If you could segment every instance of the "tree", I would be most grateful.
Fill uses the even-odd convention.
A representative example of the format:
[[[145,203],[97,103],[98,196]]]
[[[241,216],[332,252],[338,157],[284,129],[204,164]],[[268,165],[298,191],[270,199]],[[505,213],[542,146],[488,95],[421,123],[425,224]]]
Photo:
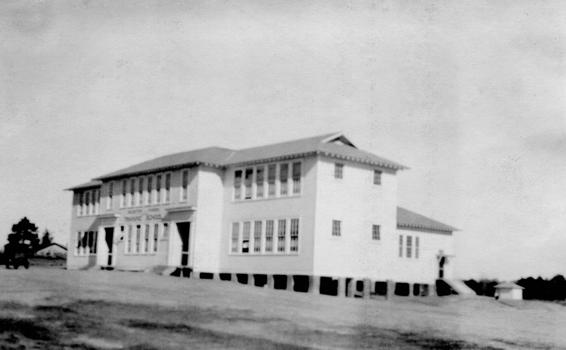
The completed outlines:
[[[41,239],[40,248],[43,248],[48,246],[53,242],[53,238],[51,234],[47,229],[46,228]]]
[[[16,224],[12,225],[12,232],[8,236],[8,240],[9,244],[20,244],[26,245],[33,249],[37,248],[39,244],[38,227],[33,223],[26,217],[24,217]]]

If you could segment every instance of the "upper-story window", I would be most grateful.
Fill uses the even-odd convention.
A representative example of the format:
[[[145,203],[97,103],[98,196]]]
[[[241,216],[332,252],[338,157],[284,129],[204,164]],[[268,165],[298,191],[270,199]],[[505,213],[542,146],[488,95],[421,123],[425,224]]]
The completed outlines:
[[[114,190],[114,183],[111,181],[108,185],[108,193],[106,209],[111,209],[112,207],[113,196]]]
[[[91,193],[90,191],[86,191],[85,194],[85,206],[86,210],[84,211],[86,215],[92,214],[91,213],[91,203],[90,205],[91,197],[90,195]]]
[[[294,162],[292,165],[292,175],[293,187],[292,185],[293,190],[293,194],[300,194],[301,192],[301,162]]]
[[[268,167],[268,196],[273,198],[276,194],[276,164],[269,164]]]
[[[160,203],[161,201],[161,189],[162,175],[160,174],[156,176],[156,203]]]
[[[120,199],[120,207],[124,207],[126,202],[127,184],[127,180],[123,179],[125,180],[122,180],[122,193]]]
[[[79,192],[78,194],[77,192],[78,200],[77,215],[79,216],[83,214],[84,197],[84,193],[83,192]]]
[[[182,173],[181,195],[181,201],[186,201],[188,198],[188,194],[189,174],[189,170],[184,170]]]
[[[138,193],[136,201],[137,206],[138,205],[142,205],[144,204],[143,200],[144,182],[144,178],[142,177],[141,176],[138,180]]]
[[[380,170],[374,169],[373,176],[373,184],[377,185],[381,185],[381,181],[382,173]]]
[[[240,200],[241,198],[242,177],[242,170],[237,170],[235,171],[234,186],[234,196],[235,200]]]
[[[377,241],[381,240],[380,229],[380,225],[372,225],[372,240]]]
[[[239,240],[239,223],[235,221],[232,225],[231,240],[232,241],[231,248],[231,252],[235,253],[239,252],[239,244],[238,246]]]
[[[152,204],[153,200],[153,176],[149,175],[147,181],[147,204]]]
[[[94,192],[93,196],[95,197],[93,199],[94,203],[94,214],[98,214],[99,213],[100,201],[100,189],[95,189]]]
[[[288,163],[281,163],[280,166],[279,178],[280,180],[280,195],[283,196],[287,196],[288,194],[288,177],[289,167]]]
[[[301,195],[301,170],[302,162],[283,162],[283,163],[263,165],[234,170],[234,200],[245,200],[280,197],[284,197],[292,195]],[[266,178],[267,180],[267,189],[266,186]]]
[[[265,167],[263,166],[258,166],[256,169],[256,198],[263,198],[264,196],[264,177]]]
[[[337,179],[342,179],[343,177],[343,172],[344,164],[342,163],[335,163],[334,168],[334,177]]]
[[[252,168],[246,168],[245,171],[244,175],[245,193],[245,199],[252,199],[252,193],[253,175],[254,169]]]
[[[170,202],[170,196],[171,178],[171,174],[169,173],[168,172],[165,176],[165,201],[166,203]]]
[[[332,236],[337,236],[337,237],[341,236],[341,221],[339,220],[333,220],[332,223]]]
[[[130,179],[130,190],[128,200],[128,206],[133,206],[134,204],[135,185],[135,179],[131,178],[133,179]]]

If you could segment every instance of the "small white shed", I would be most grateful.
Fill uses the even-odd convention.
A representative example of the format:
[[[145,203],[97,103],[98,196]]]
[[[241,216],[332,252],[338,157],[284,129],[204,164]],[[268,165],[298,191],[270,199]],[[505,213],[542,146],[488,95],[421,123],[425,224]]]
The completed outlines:
[[[499,284],[495,286],[495,299],[500,300],[498,299],[507,300],[523,300],[523,290],[524,288],[512,282],[505,282]]]

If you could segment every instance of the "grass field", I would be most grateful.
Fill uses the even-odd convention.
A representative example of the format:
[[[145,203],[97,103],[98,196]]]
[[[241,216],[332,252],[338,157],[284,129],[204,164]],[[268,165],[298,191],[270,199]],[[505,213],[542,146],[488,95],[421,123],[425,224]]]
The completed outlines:
[[[557,304],[537,302],[505,304],[484,298],[463,299],[455,297],[382,300],[350,299],[290,292],[239,285],[231,282],[185,279],[140,273],[97,271],[69,271],[53,268],[33,267],[28,270],[0,270],[0,349],[518,349],[543,349],[566,348],[566,307]]]

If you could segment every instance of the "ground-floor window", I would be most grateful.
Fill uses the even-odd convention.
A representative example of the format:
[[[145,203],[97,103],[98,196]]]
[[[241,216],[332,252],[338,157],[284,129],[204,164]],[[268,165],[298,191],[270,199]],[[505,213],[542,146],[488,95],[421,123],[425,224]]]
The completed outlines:
[[[97,231],[78,231],[76,236],[77,240],[75,255],[89,255],[96,254],[97,250]]]
[[[260,220],[237,222],[233,222],[231,226],[230,253],[243,254],[296,254],[299,250],[299,237],[300,227],[298,218],[275,219]]]

